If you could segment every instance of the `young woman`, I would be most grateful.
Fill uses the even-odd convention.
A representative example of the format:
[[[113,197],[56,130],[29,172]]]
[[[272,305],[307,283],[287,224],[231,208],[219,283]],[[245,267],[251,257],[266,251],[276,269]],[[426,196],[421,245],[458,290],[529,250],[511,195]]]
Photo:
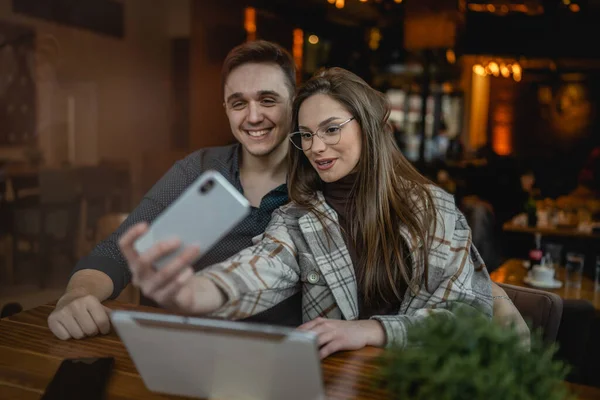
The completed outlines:
[[[354,74],[339,68],[333,68],[320,73],[305,83],[299,90],[293,106],[293,127],[289,180],[290,203],[275,211],[265,233],[254,240],[255,244],[222,263],[207,268],[193,277],[184,257],[149,278],[144,278],[145,271],[136,263],[131,263],[134,283],[161,305],[186,313],[240,319],[263,311],[301,291],[303,324],[300,328],[317,332],[322,358],[336,351],[358,349],[367,345],[405,344],[407,327],[435,312],[450,314],[450,305],[457,302],[472,306],[491,318],[493,305],[491,282],[480,256],[472,244],[470,228],[449,194],[432,185],[411,166],[396,146],[388,120],[389,106],[384,95],[376,91]],[[122,237],[121,246],[125,255],[132,253],[131,245],[146,227],[139,226]],[[178,245],[173,242],[143,256],[147,264]]]

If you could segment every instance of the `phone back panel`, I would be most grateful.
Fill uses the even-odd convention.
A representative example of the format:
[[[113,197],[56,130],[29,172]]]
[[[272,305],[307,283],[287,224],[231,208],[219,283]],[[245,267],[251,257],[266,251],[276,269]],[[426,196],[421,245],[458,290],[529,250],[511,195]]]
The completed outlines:
[[[200,248],[199,258],[248,215],[250,211],[250,205],[247,199],[240,193],[221,175],[215,171],[207,171],[185,190],[183,194],[161,214],[155,220],[144,235],[136,241],[135,248],[140,253],[144,252],[158,242],[175,238],[181,240],[182,246],[175,252],[159,260],[155,265],[158,269],[165,266],[172,258],[176,256],[188,246],[196,246]]]

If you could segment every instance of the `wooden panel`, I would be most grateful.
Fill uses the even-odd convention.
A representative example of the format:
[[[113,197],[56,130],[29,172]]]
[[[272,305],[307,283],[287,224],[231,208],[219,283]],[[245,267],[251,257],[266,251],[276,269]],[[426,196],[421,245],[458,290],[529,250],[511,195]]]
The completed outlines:
[[[171,39],[171,75],[172,87],[171,91],[172,95],[172,123],[170,143],[172,148],[179,149],[189,149],[190,115],[190,39],[188,37]]]
[[[190,72],[190,130],[189,147],[194,150],[206,147],[227,145],[234,142],[223,105],[223,94],[220,77],[222,64],[225,56],[234,46],[243,43],[245,36],[243,21],[244,9],[239,0],[222,0],[214,2],[200,1],[192,1],[191,5]]]
[[[437,13],[439,14],[422,15],[407,17],[405,21],[404,44],[407,50],[429,49],[440,48],[453,48],[456,43],[456,24],[453,13]]]

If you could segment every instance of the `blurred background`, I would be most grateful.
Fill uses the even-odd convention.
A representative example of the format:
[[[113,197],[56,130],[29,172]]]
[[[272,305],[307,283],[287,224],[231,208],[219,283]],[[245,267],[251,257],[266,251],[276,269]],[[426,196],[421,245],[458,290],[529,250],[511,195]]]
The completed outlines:
[[[568,250],[585,254],[585,275],[597,280],[598,248],[600,137],[598,111],[600,96],[600,47],[593,44],[600,33],[600,0],[218,0],[0,0],[0,305],[19,301],[26,309],[58,298],[76,261],[113,230],[158,179],[177,160],[202,147],[230,144],[233,140],[223,108],[219,68],[229,49],[248,40],[264,39],[280,43],[294,55],[300,83],[322,67],[338,66],[351,70],[388,96],[392,108],[390,119],[398,146],[420,171],[455,196],[473,229],[473,239],[491,271],[499,270],[508,259],[528,259],[532,250],[561,245],[554,262],[562,263]]]

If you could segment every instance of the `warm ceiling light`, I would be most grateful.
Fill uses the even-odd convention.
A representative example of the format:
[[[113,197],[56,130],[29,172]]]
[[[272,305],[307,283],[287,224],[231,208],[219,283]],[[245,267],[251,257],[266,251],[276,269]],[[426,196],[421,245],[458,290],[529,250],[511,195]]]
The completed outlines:
[[[513,74],[516,74],[521,75],[522,73],[522,68],[518,63],[514,63],[516,64],[512,65],[512,70]]]
[[[319,38],[318,36],[313,34],[309,36],[308,41],[311,44],[317,44],[319,42]]]
[[[339,9],[343,8],[345,4],[345,1],[343,0],[336,0],[335,3],[335,7]]]
[[[256,40],[256,10],[252,7],[247,7],[245,10],[245,15],[244,26],[246,33],[247,41],[251,41]]]
[[[496,11],[496,7],[492,4],[488,4],[487,6],[487,10],[492,13],[494,13]]]
[[[572,3],[572,4],[569,5],[569,9],[573,12],[575,13],[580,11],[580,6],[577,4]]]
[[[337,1],[335,0],[328,0],[328,3],[333,4]]]
[[[522,67],[517,63],[516,63],[512,66],[513,78],[516,82],[520,82],[522,78]]]
[[[497,63],[495,62],[491,62],[488,66],[490,71],[493,75],[497,77],[500,73],[500,69]]]
[[[403,0],[394,0],[394,2],[398,4],[402,3]]]
[[[568,5],[572,2],[569,0],[563,0],[563,4]]]
[[[368,1],[369,0],[361,0],[359,1],[364,3]]]
[[[454,64],[456,61],[456,56],[455,52],[451,49],[447,49],[446,54],[446,58],[449,64]]]
[[[293,30],[293,47],[292,49],[293,53],[293,57],[297,67],[297,80],[300,81],[301,75],[301,71],[303,63],[302,64],[303,51],[304,33],[302,29],[297,28]]]
[[[379,48],[379,44],[382,37],[380,30],[375,27],[370,30],[369,37],[369,45],[370,49],[374,51],[378,49]]]
[[[473,72],[478,75],[482,76],[486,76],[486,72],[484,67],[480,64],[477,64],[473,66]]]
[[[503,63],[501,64],[500,65],[500,70],[501,74],[504,78],[508,78],[510,75],[510,69]]]

